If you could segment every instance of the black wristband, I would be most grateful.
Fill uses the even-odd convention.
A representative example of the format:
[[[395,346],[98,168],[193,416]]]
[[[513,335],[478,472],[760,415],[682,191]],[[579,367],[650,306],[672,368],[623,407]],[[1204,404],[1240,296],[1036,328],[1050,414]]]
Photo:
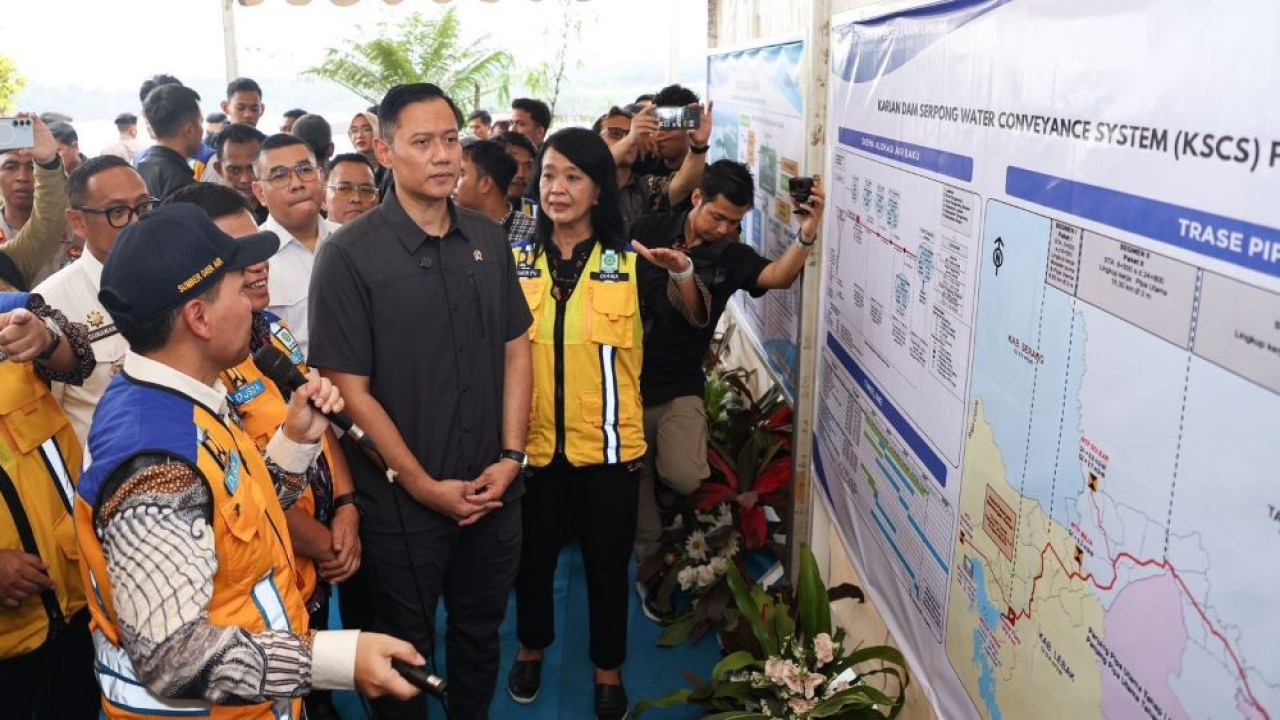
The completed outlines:
[[[62,166],[61,156],[55,153],[53,159],[47,164],[36,161],[36,165],[45,170],[55,170]]]
[[[334,497],[332,503],[332,508],[335,513],[340,508],[346,505],[350,505],[354,506],[359,514],[364,515],[364,510],[362,504],[358,499],[355,492],[350,492]]]
[[[699,155],[707,153],[709,149],[709,145],[697,146],[691,144],[689,148],[690,153],[697,155]]]

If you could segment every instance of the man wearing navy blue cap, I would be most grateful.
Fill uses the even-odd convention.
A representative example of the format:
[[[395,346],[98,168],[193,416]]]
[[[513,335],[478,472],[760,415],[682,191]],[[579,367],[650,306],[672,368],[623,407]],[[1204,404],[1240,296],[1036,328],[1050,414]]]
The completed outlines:
[[[77,488],[76,525],[93,623],[96,665],[106,716],[208,712],[212,706],[237,705],[245,717],[300,717],[300,697],[313,689],[357,689],[371,696],[411,697],[417,692],[391,668],[392,657],[419,666],[424,661],[409,643],[367,632],[309,632],[282,507],[289,507],[304,490],[328,422],[321,413],[340,410],[343,402],[329,382],[316,376],[293,394],[285,423],[261,455],[232,412],[217,374],[242,362],[248,351],[251,306],[243,291],[243,268],[269,259],[279,244],[272,232],[232,240],[197,206],[180,203],[153,211],[121,232],[104,266],[99,298],[130,345],[122,370],[102,396],[88,442],[91,459]]]

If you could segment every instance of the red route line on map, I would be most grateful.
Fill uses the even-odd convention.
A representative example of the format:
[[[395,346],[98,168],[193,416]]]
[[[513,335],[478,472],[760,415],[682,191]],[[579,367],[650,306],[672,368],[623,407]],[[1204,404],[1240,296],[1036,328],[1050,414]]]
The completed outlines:
[[[853,216],[855,224],[860,227],[875,235],[884,242],[890,245],[899,251],[907,255],[913,259],[917,259],[917,255],[906,249],[906,247],[896,243],[891,239],[883,235],[873,228],[861,222],[860,215],[854,213]]]
[[[1265,720],[1270,720],[1270,715],[1257,699],[1252,690],[1242,664],[1227,639],[1214,625],[1188,588],[1175,568],[1168,561],[1142,560],[1124,551],[1111,558],[1113,577],[1107,584],[1100,584],[1093,573],[1083,574],[1068,569],[1051,543],[1046,543],[1039,555],[1040,569],[1033,579],[1031,592],[1025,609],[1015,613],[1002,587],[997,583],[1009,611],[1002,616],[1013,627],[1020,619],[1031,619],[1031,607],[1034,602],[1037,584],[1044,574],[1046,553],[1052,553],[1059,566],[1069,579],[1088,581],[1101,590],[1108,591],[1113,588],[1118,578],[1118,566],[1121,560],[1127,559],[1140,567],[1157,567],[1169,572],[1193,606],[1212,635],[1221,642],[1234,664],[1242,682],[1249,701]],[[1110,543],[1101,521],[1101,513],[1096,500],[1096,492],[1091,490],[1091,500],[1097,514],[1099,528],[1110,549]],[[994,566],[981,550],[970,542],[968,543],[990,568]]]

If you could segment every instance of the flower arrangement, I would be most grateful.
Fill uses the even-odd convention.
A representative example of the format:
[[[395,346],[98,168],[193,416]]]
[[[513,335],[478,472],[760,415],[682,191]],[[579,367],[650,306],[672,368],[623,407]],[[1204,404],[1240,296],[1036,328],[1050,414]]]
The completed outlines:
[[[780,390],[773,388],[757,399],[749,388],[750,372],[740,369],[724,369],[719,363],[719,354],[713,350],[709,359],[705,400],[709,433],[707,456],[712,475],[692,497],[680,499],[673,521],[664,529],[660,551],[642,562],[637,575],[647,614],[668,624],[657,643],[665,647],[698,640],[709,632],[722,630],[735,616],[729,589],[724,580],[729,566],[735,564],[744,575],[742,552],[767,548],[771,534],[768,507],[784,508],[789,499],[792,468],[790,452],[791,410]]]
[[[703,509],[687,506],[681,509],[663,535],[661,550],[641,565],[637,578],[644,589],[646,611],[668,624],[658,639],[659,646],[670,647],[691,640],[695,641],[719,627],[724,613],[730,606],[730,592],[724,580],[730,566],[737,566],[741,561],[743,542],[732,503],[725,502]]]
[[[832,630],[830,611],[831,598],[820,577],[810,548],[801,546],[801,560],[794,592],[781,591],[771,595],[755,585],[749,588],[735,564],[725,571],[740,622],[748,625],[755,647],[728,654],[715,666],[707,682],[687,674],[694,688],[677,690],[660,699],[640,701],[635,708],[637,719],[650,708],[693,704],[706,710],[708,720],[743,720],[827,718],[849,720],[864,718],[893,718],[900,712],[909,678],[901,652],[887,646],[864,647],[848,652],[843,630]],[[875,679],[889,680],[894,695],[869,681]]]

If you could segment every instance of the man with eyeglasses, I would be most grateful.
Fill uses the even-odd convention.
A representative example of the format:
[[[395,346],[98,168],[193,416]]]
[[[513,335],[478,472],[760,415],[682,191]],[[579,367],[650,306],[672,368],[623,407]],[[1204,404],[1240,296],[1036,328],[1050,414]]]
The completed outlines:
[[[356,153],[345,153],[335,157],[326,165],[327,186],[326,199],[327,219],[334,223],[341,225],[360,216],[378,204],[378,194],[373,167],[364,156]]]
[[[70,420],[81,443],[86,443],[95,408],[113,376],[120,371],[129,344],[118,332],[112,318],[98,300],[102,269],[120,231],[152,208],[157,201],[149,195],[143,179],[127,161],[117,156],[106,155],[87,160],[73,171],[67,185],[68,209],[64,212],[70,229],[85,240],[84,251],[79,258],[37,286],[36,290],[48,304],[64,313],[72,322],[83,323],[98,364],[81,385],[54,382],[51,390]]]
[[[308,313],[308,294],[315,254],[319,247],[339,225],[320,216],[324,195],[324,172],[317,166],[310,146],[300,138],[286,134],[274,134],[264,141],[255,163],[257,178],[253,184],[254,195],[269,210],[269,218],[259,227],[276,233],[280,239],[279,251],[272,257],[269,284],[271,300],[270,311],[286,321],[305,356],[309,348]]]
[[[269,214],[265,206],[259,202],[253,191],[253,182],[256,178],[254,168],[254,162],[266,136],[255,128],[244,123],[233,123],[213,138],[213,142],[216,153],[212,166],[219,179],[219,183],[233,188],[247,199],[252,207],[255,220],[259,225],[268,219]]]

